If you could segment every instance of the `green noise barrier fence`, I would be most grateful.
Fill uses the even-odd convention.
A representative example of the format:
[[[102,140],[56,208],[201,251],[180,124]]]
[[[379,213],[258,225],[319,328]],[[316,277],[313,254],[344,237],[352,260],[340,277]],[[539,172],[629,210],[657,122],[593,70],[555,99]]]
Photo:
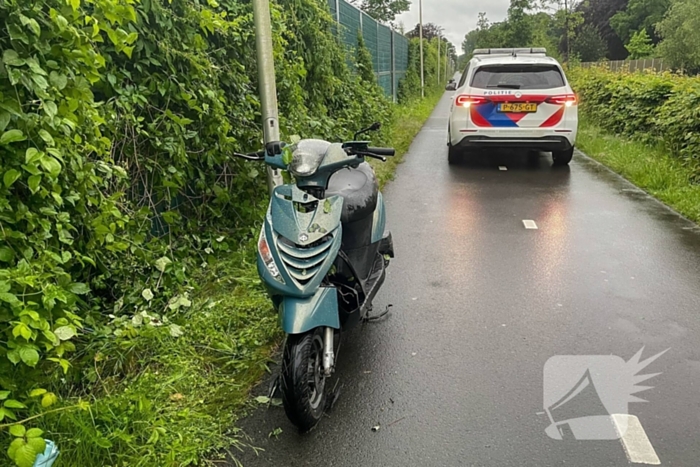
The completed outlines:
[[[359,9],[343,0],[328,0],[331,13],[339,24],[338,33],[342,41],[349,47],[356,49],[360,33],[373,58],[373,67],[379,84],[389,96],[396,100],[399,81],[405,76],[408,65],[408,39],[385,25],[381,24]]]

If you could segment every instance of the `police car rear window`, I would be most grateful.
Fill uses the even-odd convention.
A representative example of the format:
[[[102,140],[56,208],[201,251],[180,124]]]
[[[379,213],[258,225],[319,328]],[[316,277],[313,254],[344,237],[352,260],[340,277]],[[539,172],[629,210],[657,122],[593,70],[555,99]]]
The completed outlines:
[[[565,85],[564,79],[558,67],[553,65],[532,65],[510,64],[508,65],[489,65],[483,66],[477,69],[472,79],[471,86],[475,88],[484,89],[549,89],[561,87]]]

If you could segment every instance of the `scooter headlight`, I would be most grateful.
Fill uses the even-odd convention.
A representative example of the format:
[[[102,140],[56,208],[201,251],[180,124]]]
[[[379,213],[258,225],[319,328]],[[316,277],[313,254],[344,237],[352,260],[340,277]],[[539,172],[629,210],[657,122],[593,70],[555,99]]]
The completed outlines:
[[[263,227],[259,238],[258,247],[258,251],[263,262],[270,273],[274,279],[283,284],[284,284],[284,281],[277,266],[271,253],[271,251],[265,235],[265,228]]]

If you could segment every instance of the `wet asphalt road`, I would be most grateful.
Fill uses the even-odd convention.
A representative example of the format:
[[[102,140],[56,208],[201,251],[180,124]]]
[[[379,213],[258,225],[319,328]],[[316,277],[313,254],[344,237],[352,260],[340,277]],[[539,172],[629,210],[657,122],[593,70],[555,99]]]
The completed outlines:
[[[638,417],[663,466],[700,466],[700,229],[580,153],[567,169],[552,169],[550,156],[543,154],[536,160],[514,153],[475,157],[457,166],[448,166],[445,142],[450,93],[444,96],[385,191],[389,228],[393,231],[396,254],[384,286],[376,299],[375,310],[393,304],[389,318],[351,331],[343,345],[337,372],[342,393],[335,407],[313,432],[299,436],[280,408],[260,409],[242,423],[253,445],[265,449],[257,454],[249,450],[237,456],[244,466],[574,466],[589,467],[630,465],[620,441],[554,441],[544,433],[550,421],[543,411],[543,370],[546,360],[555,355],[617,355],[628,361],[644,345],[644,357],[671,348],[645,371],[662,374],[645,383],[655,388],[638,394],[650,402],[630,404],[630,413]],[[535,220],[538,230],[525,230],[522,220]],[[284,430],[277,439],[267,437],[276,427]]]

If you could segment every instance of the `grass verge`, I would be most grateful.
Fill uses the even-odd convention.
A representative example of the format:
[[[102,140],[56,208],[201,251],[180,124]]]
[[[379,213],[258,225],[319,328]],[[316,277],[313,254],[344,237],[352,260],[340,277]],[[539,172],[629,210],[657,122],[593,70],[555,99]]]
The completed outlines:
[[[425,99],[418,99],[396,106],[392,125],[384,133],[384,140],[380,144],[386,144],[396,149],[396,155],[385,162],[370,160],[381,187],[394,178],[396,167],[401,163],[413,140],[431,114],[444,92],[438,89],[428,90]]]
[[[700,185],[696,182],[697,169],[689,166],[679,158],[672,156],[662,143],[654,146],[627,138],[609,134],[598,126],[584,119],[581,123],[576,145],[589,156],[609,167],[636,185],[693,221],[700,222]]]
[[[121,323],[123,333],[118,340],[107,335],[93,339],[89,353],[94,355],[94,367],[84,370],[79,384],[71,383],[73,394],[64,394],[68,403],[81,399],[90,401],[90,409],[85,411],[66,411],[48,415],[40,419],[39,425],[45,432],[54,434],[62,453],[54,467],[179,467],[193,465],[215,465],[230,449],[243,448],[244,444],[235,427],[243,408],[250,403],[250,391],[267,370],[267,364],[282,336],[277,324],[277,317],[261,286],[255,266],[255,243],[251,240],[229,256],[204,269],[192,305],[174,319],[182,331],[173,335],[167,326]],[[424,99],[396,106],[393,123],[385,127],[381,143],[395,147],[398,153],[386,163],[373,164],[382,187],[392,178],[395,170],[443,93],[435,90]]]

